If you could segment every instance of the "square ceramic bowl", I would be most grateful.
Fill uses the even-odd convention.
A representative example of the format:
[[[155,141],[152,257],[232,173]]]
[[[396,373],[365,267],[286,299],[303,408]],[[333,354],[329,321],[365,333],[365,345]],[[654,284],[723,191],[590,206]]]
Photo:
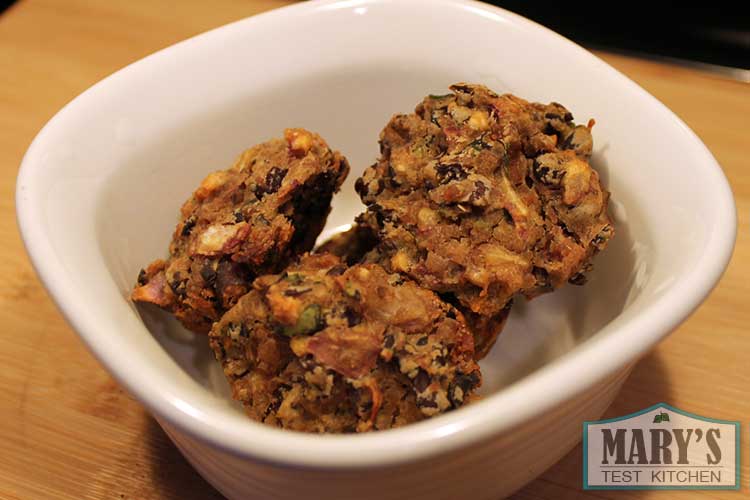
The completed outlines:
[[[688,316],[716,284],[730,257],[735,237],[735,209],[730,188],[714,158],[689,128],[649,94],[588,52],[542,27],[498,8],[463,0],[340,0],[300,4],[234,23],[170,47],[114,74],[72,101],[39,133],[24,158],[17,185],[17,210],[23,237],[37,271],[62,312],[102,364],[151,411],[198,472],[230,498],[497,498],[512,492],[553,464],[580,440],[582,420],[598,418],[611,402],[633,363]],[[581,122],[596,118],[594,163],[611,193],[618,234],[596,261],[591,281],[585,287],[568,287],[516,308],[493,353],[482,362],[485,377],[484,400],[446,415],[399,429],[363,435],[321,436],[278,430],[248,420],[227,396],[227,386],[202,337],[188,334],[164,314],[135,308],[127,297],[140,267],[165,252],[181,204],[207,172],[226,167],[245,147],[280,134],[285,126],[302,126],[319,132],[350,159],[353,170],[329,217],[328,233],[348,223],[362,209],[352,187],[355,179],[376,157],[378,133],[394,112],[409,112],[424,94],[443,92],[454,81],[477,82],[533,100],[563,102]]]

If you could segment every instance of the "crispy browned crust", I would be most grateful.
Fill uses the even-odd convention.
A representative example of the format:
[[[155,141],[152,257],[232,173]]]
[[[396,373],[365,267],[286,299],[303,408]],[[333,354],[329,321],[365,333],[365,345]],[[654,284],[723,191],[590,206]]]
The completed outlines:
[[[369,209],[357,220],[377,233],[379,245],[368,258],[407,276],[459,307],[474,326],[478,356],[486,353],[505,321],[513,295],[521,293],[530,298],[570,282],[580,285],[595,253],[604,248],[613,234],[612,222],[607,212],[608,195],[588,161],[592,149],[591,126],[574,125],[572,116],[562,105],[531,103],[511,95],[498,95],[481,85],[455,84],[450,95],[425,97],[412,114],[395,115],[380,135],[381,157],[357,180],[356,189]]]
[[[187,329],[206,334],[213,323],[243,295],[250,290],[252,281],[257,275],[279,271],[298,255],[311,249],[327,218],[332,195],[339,189],[349,170],[347,160],[340,154],[331,150],[320,136],[302,129],[286,129],[284,139],[276,139],[257,145],[244,152],[231,168],[209,174],[182,207],[180,220],[175,230],[166,261],[156,261],[141,272],[132,295],[133,301],[153,303],[173,313]]]
[[[233,397],[242,403],[251,417],[273,426],[312,432],[355,432],[396,427],[459,407],[471,399],[474,390],[481,382],[479,368],[473,359],[473,339],[459,312],[430,292],[396,274],[390,274],[376,264],[361,264],[348,267],[334,254],[307,255],[281,274],[260,277],[255,282],[253,290],[245,296],[215,324],[210,334],[210,343],[232,387]]]

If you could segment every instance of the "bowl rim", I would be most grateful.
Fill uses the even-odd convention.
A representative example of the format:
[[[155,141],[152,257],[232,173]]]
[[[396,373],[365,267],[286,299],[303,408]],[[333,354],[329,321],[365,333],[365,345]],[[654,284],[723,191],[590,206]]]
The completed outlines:
[[[386,466],[429,458],[485,440],[557,405],[631,363],[667,335],[696,309],[718,282],[732,255],[736,233],[736,210],[730,186],[719,165],[706,147],[693,131],[663,104],[625,76],[581,47],[540,25],[503,9],[471,0],[399,0],[419,4],[429,3],[431,9],[459,7],[480,16],[512,23],[556,40],[603,68],[657,108],[685,134],[685,140],[696,142],[702,150],[706,189],[715,197],[717,218],[707,240],[705,250],[688,274],[682,276],[680,285],[645,307],[643,314],[618,327],[618,335],[599,335],[505,389],[465,408],[402,428],[359,435],[312,435],[275,429],[250,421],[239,428],[227,419],[193,408],[177,394],[167,393],[157,385],[145,383],[106,344],[98,326],[86,316],[84,306],[62,292],[52,247],[45,239],[33,195],[47,138],[63,116],[74,112],[78,102],[97,89],[116,81],[122,72],[140,71],[146,61],[154,62],[228,31],[251,29],[255,23],[327,9],[357,8],[365,5],[380,4],[398,8],[392,0],[324,0],[280,8],[219,27],[161,50],[122,69],[101,81],[71,101],[48,122],[32,142],[21,163],[16,186],[17,221],[27,252],[40,279],[64,316],[92,353],[120,383],[139,399],[154,415],[198,440],[231,455],[271,464],[319,469],[344,469]],[[562,384],[555,393],[548,390],[561,377],[575,377],[577,384]],[[600,356],[605,349],[609,356]]]

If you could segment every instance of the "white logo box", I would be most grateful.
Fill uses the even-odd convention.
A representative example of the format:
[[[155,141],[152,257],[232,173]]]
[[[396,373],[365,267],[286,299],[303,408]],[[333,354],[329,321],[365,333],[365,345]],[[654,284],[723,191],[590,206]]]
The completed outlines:
[[[583,423],[583,451],[584,455],[583,482],[584,489],[721,489],[736,490],[740,488],[740,423],[703,417],[680,410],[663,402],[636,413],[612,419]]]

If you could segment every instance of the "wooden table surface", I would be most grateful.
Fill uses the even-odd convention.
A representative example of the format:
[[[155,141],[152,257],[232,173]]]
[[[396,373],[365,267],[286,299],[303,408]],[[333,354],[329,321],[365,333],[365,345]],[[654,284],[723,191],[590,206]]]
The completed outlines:
[[[69,100],[106,75],[158,49],[208,29],[287,3],[282,0],[242,1],[237,0],[201,1],[22,0],[0,16],[0,271],[0,457],[0,499],[200,499],[221,497],[191,468],[140,404],[122,390],[92,357],[60,315],[35,276],[20,240],[14,214],[14,190],[18,165],[31,140],[48,119]],[[683,325],[638,364],[607,416],[621,416],[662,401],[687,411],[716,418],[742,421],[742,491],[748,493],[750,389],[750,233],[748,226],[750,211],[750,85],[687,69],[609,54],[598,54],[664,102],[691,126],[717,157],[732,185],[738,206],[739,232],[734,256],[725,277],[704,305]],[[581,491],[581,446],[516,495],[520,499],[598,498],[737,498],[737,492]]]

